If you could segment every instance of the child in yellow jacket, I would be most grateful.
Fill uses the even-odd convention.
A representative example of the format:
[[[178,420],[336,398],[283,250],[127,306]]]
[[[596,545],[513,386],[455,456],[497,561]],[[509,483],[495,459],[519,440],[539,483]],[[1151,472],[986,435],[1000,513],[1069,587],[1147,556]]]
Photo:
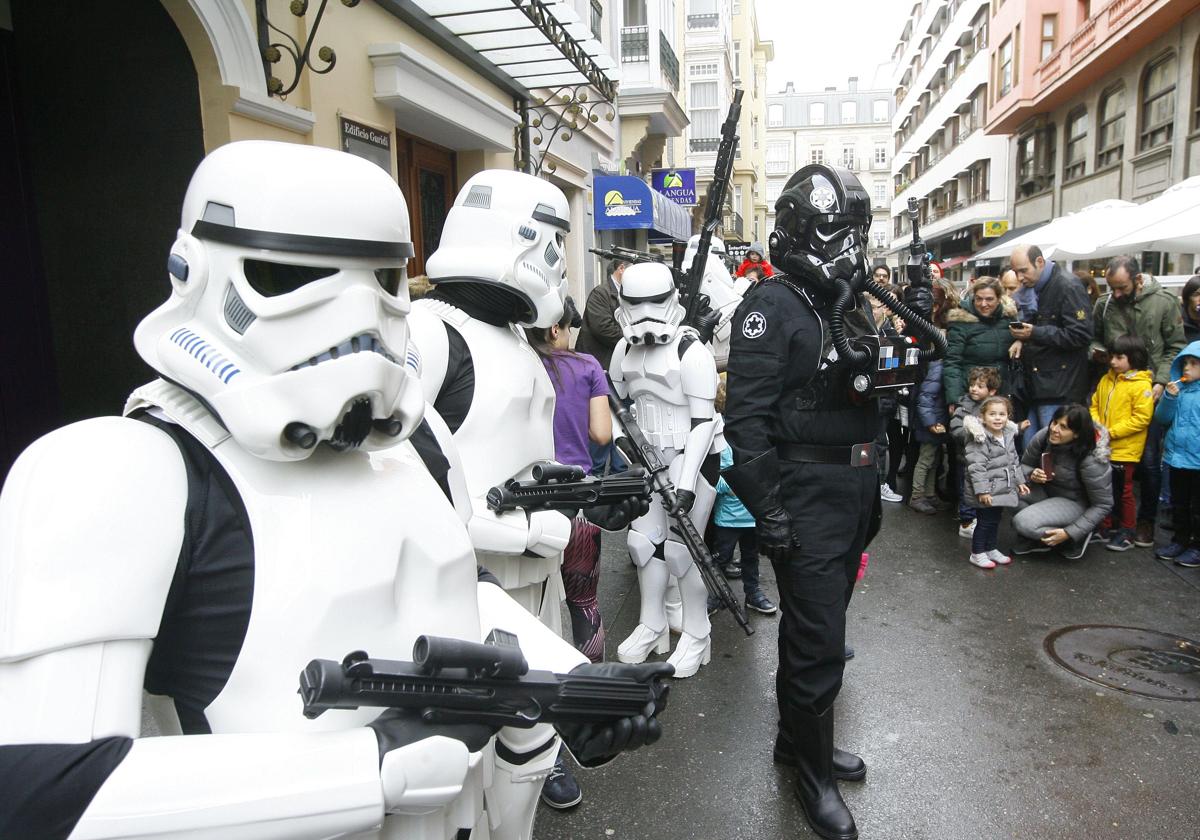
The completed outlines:
[[[1112,449],[1111,459],[1114,502],[1112,514],[1100,525],[1100,536],[1108,540],[1107,548],[1114,551],[1124,551],[1133,547],[1133,536],[1136,523],[1136,506],[1133,494],[1134,469],[1141,459],[1154,409],[1148,351],[1143,340],[1136,335],[1122,335],[1113,340],[1108,348],[1110,356],[1110,369],[1100,381],[1092,397],[1090,411],[1093,421],[1102,425],[1109,431]]]

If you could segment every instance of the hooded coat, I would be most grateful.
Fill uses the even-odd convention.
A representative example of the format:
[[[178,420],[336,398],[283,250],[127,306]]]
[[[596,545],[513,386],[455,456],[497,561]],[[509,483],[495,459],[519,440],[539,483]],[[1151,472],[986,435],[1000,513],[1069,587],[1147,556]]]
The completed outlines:
[[[966,481],[968,490],[972,497],[988,493],[992,498],[992,507],[1017,507],[1019,500],[1019,488],[1025,481],[1016,447],[1017,425],[1010,421],[1006,423],[1001,440],[989,433],[978,416],[967,416],[962,423],[965,440]]]
[[[758,267],[763,273],[763,279],[774,275],[774,270],[770,263],[767,261],[766,252],[763,248],[762,243],[754,242],[747,252],[747,256],[750,252],[758,253],[761,258],[759,262],[752,261],[747,257],[740,265],[736,272],[736,277],[743,277],[748,269],[754,267]]]
[[[1140,463],[1147,436],[1147,431],[1154,414],[1153,384],[1149,370],[1132,370],[1119,375],[1110,369],[1101,379],[1092,397],[1090,411],[1093,421],[1105,427],[1109,432],[1112,451],[1111,459],[1115,462],[1126,463]]]
[[[950,418],[946,402],[943,395],[942,378],[943,364],[941,360],[930,361],[927,373],[917,392],[915,408],[918,421],[914,428],[914,436],[920,443],[940,443],[944,437],[930,432],[930,427],[939,424],[948,426]]]
[[[1007,324],[1017,318],[1016,302],[1005,295],[990,318],[980,315],[975,308],[973,300],[967,299],[961,307],[949,310],[947,314],[947,337],[948,351],[944,360],[943,379],[946,400],[950,403],[957,403],[967,391],[969,371],[975,367],[990,367],[998,370],[1001,377],[1000,395],[1012,394],[1009,381],[1009,348],[1013,341]]]
[[[1076,522],[1062,526],[1072,540],[1078,543],[1086,535],[1094,531],[1113,508],[1109,434],[1103,427],[1097,427],[1095,449],[1080,455],[1073,443],[1054,447],[1048,441],[1048,427],[1039,430],[1026,448],[1022,460],[1022,480],[1027,484],[1033,471],[1041,466],[1041,455],[1048,451],[1052,453],[1054,469],[1054,479],[1043,486],[1050,497],[1065,497],[1076,501],[1085,507],[1085,511]]]
[[[1169,373],[1172,361],[1186,344],[1183,320],[1179,297],[1161,286],[1155,278],[1146,275],[1141,289],[1137,291],[1131,304],[1125,304],[1113,299],[1111,293],[1104,294],[1097,301],[1094,309],[1095,339],[1092,350],[1106,350],[1117,336],[1128,334],[1141,337],[1145,343],[1149,354],[1151,375],[1155,384],[1165,384],[1170,380]]]
[[[1154,417],[1159,423],[1168,427],[1165,439],[1164,461],[1172,467],[1191,470],[1200,470],[1200,400],[1200,381],[1192,381],[1179,384],[1180,392],[1177,397],[1165,392],[1159,403]],[[1192,356],[1200,359],[1200,341],[1194,341],[1186,346],[1175,358],[1170,369],[1170,381],[1177,381],[1182,377],[1184,356]]]

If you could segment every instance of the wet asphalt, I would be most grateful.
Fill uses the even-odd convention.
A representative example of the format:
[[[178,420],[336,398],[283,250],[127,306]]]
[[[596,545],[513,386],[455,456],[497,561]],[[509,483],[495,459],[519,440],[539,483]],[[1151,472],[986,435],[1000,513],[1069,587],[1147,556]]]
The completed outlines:
[[[885,504],[885,523],[848,613],[848,640],[855,650],[836,709],[838,745],[862,754],[869,768],[865,782],[840,784],[863,839],[880,840],[1051,838],[1194,840],[1200,837],[1200,702],[1154,700],[1083,681],[1055,664],[1042,649],[1047,634],[1066,625],[1105,624],[1144,627],[1200,641],[1200,573],[1154,559],[1150,548],[1114,553],[1095,543],[1079,562],[1053,554],[1014,559],[1012,566],[987,572],[968,565],[969,541],[958,537],[954,516],[924,516],[899,505]],[[595,771],[578,771],[585,801],[570,812],[540,808],[534,840],[724,840],[728,838],[814,838],[791,794],[792,773],[774,766],[770,754],[775,728],[776,618],[752,614],[757,634],[746,638],[727,614],[714,617],[713,660],[695,676],[674,686],[660,742]],[[600,592],[609,656],[637,623],[637,583],[620,534],[605,535]],[[777,593],[769,564],[763,563],[764,588],[774,600]],[[1012,545],[1006,518],[999,547]]]

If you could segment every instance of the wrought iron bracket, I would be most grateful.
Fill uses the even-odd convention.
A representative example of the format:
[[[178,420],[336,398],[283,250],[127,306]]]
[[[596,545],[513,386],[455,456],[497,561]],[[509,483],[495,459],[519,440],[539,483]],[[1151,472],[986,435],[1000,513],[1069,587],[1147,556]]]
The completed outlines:
[[[563,56],[586,78],[588,82],[608,102],[614,101],[617,95],[617,84],[609,79],[591,57],[554,16],[542,0],[511,0],[514,6],[522,12],[560,51]]]
[[[517,131],[524,131],[529,138],[529,144],[518,144],[518,152],[525,160],[517,159],[517,169],[539,175],[545,163],[549,172],[555,171],[553,160],[546,164],[546,156],[556,139],[567,142],[590,125],[599,123],[601,119],[611,122],[615,119],[616,111],[611,100],[593,99],[589,96],[590,84],[581,83],[576,85],[566,85],[552,89],[546,98],[535,97],[520,111],[524,121]]]
[[[267,10],[267,0],[256,0],[257,30],[268,94],[282,98],[293,92],[298,85],[303,68],[307,66],[314,74],[328,74],[335,66],[337,57],[335,51],[330,46],[321,46],[316,53],[316,59],[326,64],[323,68],[313,65],[312,49],[328,0],[321,0],[306,42],[302,47],[293,37],[270,22]],[[281,61],[285,53],[291,61],[294,73],[287,85],[273,73],[274,65]],[[289,6],[290,13],[300,19],[306,15],[309,5],[308,0],[292,0]],[[339,0],[348,9],[357,6],[361,0]],[[271,30],[287,41],[272,41]]]

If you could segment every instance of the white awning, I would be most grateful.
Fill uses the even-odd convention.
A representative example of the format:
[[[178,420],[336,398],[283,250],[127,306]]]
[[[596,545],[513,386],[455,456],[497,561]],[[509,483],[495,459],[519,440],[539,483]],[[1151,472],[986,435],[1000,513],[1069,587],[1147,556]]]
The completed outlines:
[[[1200,253],[1200,177],[1192,177],[1169,188],[1159,197],[1139,206],[1128,218],[1127,233],[1114,239],[1108,239],[1099,256],[1111,256],[1132,251],[1156,251],[1174,253]]]
[[[1046,224],[1030,229],[1018,236],[987,248],[971,258],[977,260],[1008,256],[1019,245],[1037,245],[1047,259],[1086,257],[1098,250],[1114,231],[1128,229],[1128,222],[1137,206],[1131,202],[1109,199],[1085,207],[1075,213],[1056,218]]]
[[[615,100],[616,86],[611,73],[618,65],[571,6],[561,0],[414,0],[415,5],[516,81],[530,89],[590,85],[609,101]]]

